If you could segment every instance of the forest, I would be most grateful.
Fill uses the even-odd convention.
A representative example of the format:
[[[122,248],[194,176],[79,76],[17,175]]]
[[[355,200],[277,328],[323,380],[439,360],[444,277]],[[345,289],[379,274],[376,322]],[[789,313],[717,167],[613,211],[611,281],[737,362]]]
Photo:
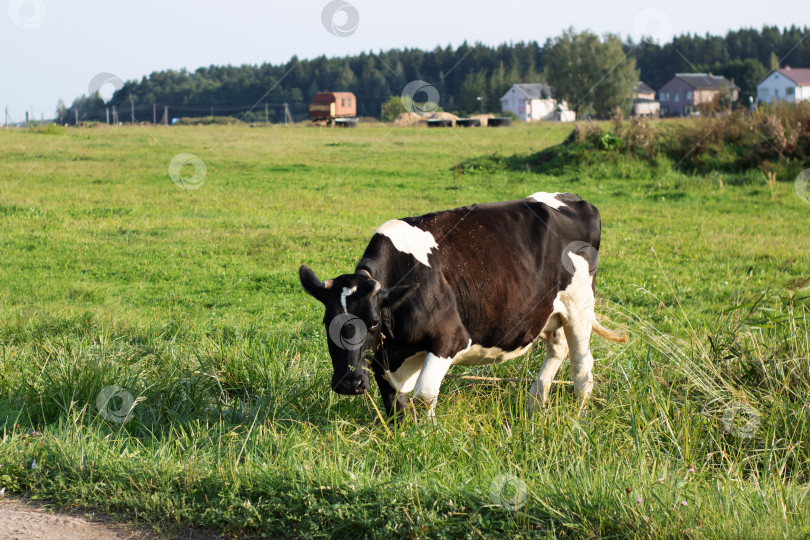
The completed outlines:
[[[334,90],[354,92],[357,97],[358,115],[379,118],[384,104],[393,96],[399,96],[407,82],[419,79],[428,82],[438,90],[443,110],[464,114],[500,111],[500,96],[514,83],[545,82],[553,85],[556,73],[549,69],[549,55],[562,38],[574,32],[570,30],[561,36],[544,42],[530,41],[489,46],[482,44],[437,47],[433,50],[399,49],[332,58],[322,56],[312,59],[292,58],[284,64],[208,66],[193,70],[169,70],[152,73],[138,81],[124,81],[107,102],[97,93],[76,98],[69,107],[60,100],[56,113],[59,123],[106,121],[109,110],[114,109],[120,122],[160,121],[165,112],[167,118],[216,116],[231,116],[248,122],[283,121],[285,103],[296,120],[305,118],[309,101],[316,92]],[[793,26],[789,28],[766,26],[761,29],[742,29],[730,31],[724,36],[684,34],[663,45],[644,38],[638,43],[612,35],[604,36],[604,44],[620,46],[626,58],[624,76],[636,76],[656,90],[678,72],[710,72],[732,78],[741,89],[738,106],[746,106],[750,96],[756,95],[756,84],[774,67],[810,67],[810,40],[803,40],[810,28]],[[568,62],[572,71],[593,70],[589,80],[598,80],[612,69],[607,54],[602,62]],[[629,107],[629,96],[625,96],[622,84],[614,87],[622,96],[604,96],[601,100]],[[597,101],[577,112],[605,116]],[[564,98],[577,100],[576,92],[587,93],[590,88],[572,89]]]

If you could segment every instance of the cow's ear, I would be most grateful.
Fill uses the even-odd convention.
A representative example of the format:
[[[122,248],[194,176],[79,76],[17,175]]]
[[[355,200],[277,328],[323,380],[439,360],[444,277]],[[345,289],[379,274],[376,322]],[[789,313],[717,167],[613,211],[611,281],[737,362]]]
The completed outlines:
[[[332,280],[328,280],[325,282],[321,282],[313,271],[305,265],[301,265],[299,269],[299,275],[301,283],[306,292],[324,304],[326,303],[327,295],[332,286]]]
[[[392,287],[384,290],[380,292],[381,302],[381,307],[395,308],[410,296],[411,294],[417,290],[419,284],[417,284]]]

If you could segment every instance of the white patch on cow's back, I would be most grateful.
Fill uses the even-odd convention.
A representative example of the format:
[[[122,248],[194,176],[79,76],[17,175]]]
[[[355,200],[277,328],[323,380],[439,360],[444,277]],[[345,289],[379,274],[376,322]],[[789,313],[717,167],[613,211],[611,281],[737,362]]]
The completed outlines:
[[[347,298],[357,290],[357,286],[349,288],[344,287],[342,290],[341,297],[340,301],[345,313],[347,313]]]
[[[527,197],[533,199],[536,201],[547,205],[555,209],[559,209],[561,207],[566,205],[564,202],[557,199],[556,196],[562,194],[558,192],[552,193],[541,192],[537,192]]]
[[[384,373],[384,377],[398,393],[407,393],[413,390],[422,368],[426,353],[425,351],[421,351],[404,360],[398,369],[393,372],[386,370]]]
[[[399,251],[413,255],[417,260],[427,266],[430,266],[428,259],[431,250],[438,247],[434,237],[430,232],[424,231],[401,220],[389,220],[377,229],[376,233],[381,234],[389,238],[393,244]]]

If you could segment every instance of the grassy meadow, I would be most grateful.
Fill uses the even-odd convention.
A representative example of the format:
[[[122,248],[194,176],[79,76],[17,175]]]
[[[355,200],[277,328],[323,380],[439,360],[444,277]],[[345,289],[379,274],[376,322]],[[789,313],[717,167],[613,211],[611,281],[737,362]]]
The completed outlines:
[[[484,171],[454,166],[475,157],[533,153],[564,141],[571,126],[543,124],[502,129],[426,129],[368,125],[346,130],[304,127],[194,126],[0,130],[0,487],[12,494],[113,514],[169,532],[195,525],[232,535],[284,537],[585,537],[798,538],[810,535],[810,302],[810,210],[788,182],[773,182],[761,173],[686,175],[667,166],[613,160],[546,175],[530,171]],[[566,364],[543,415],[526,416],[528,383],[445,380],[437,409],[438,423],[412,422],[393,429],[379,418],[380,396],[343,397],[329,391],[330,370],[321,305],[303,293],[296,269],[305,262],[323,279],[352,271],[376,227],[385,220],[478,202],[521,198],[537,191],[570,191],[594,203],[602,214],[603,236],[597,279],[597,312],[630,335],[626,345],[591,339],[596,360],[593,400],[587,415],[578,419]],[[496,367],[453,368],[450,373],[531,379],[543,363],[540,343],[527,356]],[[199,156],[208,171],[199,189],[181,189],[168,177],[169,162],[184,151]]]

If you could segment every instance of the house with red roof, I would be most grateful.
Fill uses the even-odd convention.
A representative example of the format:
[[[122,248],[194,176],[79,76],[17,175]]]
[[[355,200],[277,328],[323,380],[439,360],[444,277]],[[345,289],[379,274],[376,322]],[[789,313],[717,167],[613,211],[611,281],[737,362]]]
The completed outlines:
[[[793,102],[805,100],[810,100],[810,68],[793,68],[786,66],[785,68],[781,68],[774,70],[757,85],[757,102],[767,103],[771,103],[775,101],[782,101]]]

